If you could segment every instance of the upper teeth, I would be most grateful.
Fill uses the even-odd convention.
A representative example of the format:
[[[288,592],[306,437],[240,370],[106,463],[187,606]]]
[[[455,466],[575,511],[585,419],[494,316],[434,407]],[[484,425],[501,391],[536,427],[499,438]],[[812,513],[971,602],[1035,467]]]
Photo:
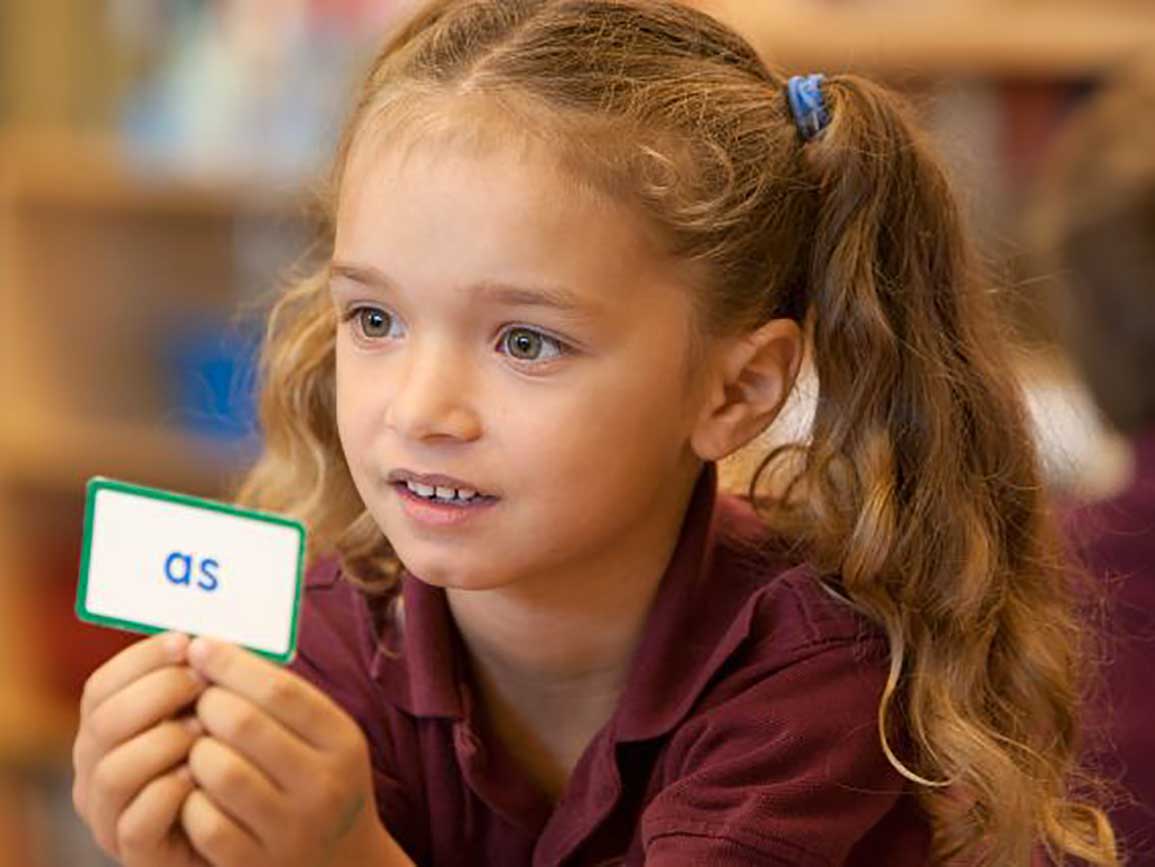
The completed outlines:
[[[427,485],[407,480],[406,485],[410,491],[424,498],[434,498],[448,501],[453,500],[469,500],[478,495],[476,491],[462,488],[458,489],[447,487]]]

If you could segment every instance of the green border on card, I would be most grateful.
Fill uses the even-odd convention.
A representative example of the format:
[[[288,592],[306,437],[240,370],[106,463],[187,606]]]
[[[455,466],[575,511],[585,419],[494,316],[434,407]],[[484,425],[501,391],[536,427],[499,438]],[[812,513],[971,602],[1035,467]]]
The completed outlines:
[[[86,606],[95,501],[100,490],[111,490],[147,498],[219,512],[242,518],[280,525],[298,531],[298,549],[296,584],[290,630],[290,644],[286,652],[279,654],[253,647],[245,647],[252,652],[282,665],[292,661],[296,653],[301,602],[303,593],[303,573],[306,539],[306,529],[301,522],[281,515],[242,508],[221,502],[96,476],[89,479],[87,486],[79,582],[75,609],[78,618],[85,622],[147,634],[155,634],[170,630],[149,624],[110,617],[90,612]]]

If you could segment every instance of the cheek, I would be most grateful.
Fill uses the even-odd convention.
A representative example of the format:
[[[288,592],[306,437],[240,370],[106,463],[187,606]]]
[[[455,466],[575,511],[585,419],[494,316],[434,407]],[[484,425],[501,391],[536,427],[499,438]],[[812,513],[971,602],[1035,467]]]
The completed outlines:
[[[568,391],[552,409],[513,416],[512,421],[526,431],[525,446],[548,460],[556,470],[586,484],[601,484],[610,473],[624,479],[664,471],[680,456],[689,435],[691,411],[687,388],[683,387],[684,372],[661,360],[650,364],[616,365],[585,382],[579,389]]]
[[[374,401],[374,390],[366,388],[371,379],[362,361],[361,363],[339,339],[336,351],[336,415],[339,438],[351,468],[354,473],[372,443],[373,431],[373,419],[377,411]]]
[[[351,445],[354,439],[352,435],[355,418],[353,411],[357,404],[353,394],[351,381],[352,373],[345,351],[342,346],[339,338],[335,353],[335,377],[336,415],[338,431],[342,444],[348,454]]]

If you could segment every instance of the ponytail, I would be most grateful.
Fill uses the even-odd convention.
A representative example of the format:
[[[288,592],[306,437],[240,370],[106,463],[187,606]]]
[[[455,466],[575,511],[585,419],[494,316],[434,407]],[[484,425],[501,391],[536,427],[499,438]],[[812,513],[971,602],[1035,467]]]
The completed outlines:
[[[1078,746],[1076,716],[1084,651],[1072,574],[1057,557],[1058,541],[1046,513],[1041,475],[1021,395],[989,293],[977,277],[949,185],[892,95],[860,78],[840,75],[823,83],[830,122],[820,134],[798,146],[803,172],[816,182],[821,202],[810,253],[809,307],[819,392],[811,439],[780,507],[822,573],[835,577],[841,593],[890,634],[891,671],[878,719],[883,742],[895,767],[920,786],[922,804],[935,824],[935,862],[975,852],[983,864],[1026,865],[1036,842],[1100,865],[1116,865],[1112,830],[1097,809],[1067,797]],[[913,756],[899,759],[888,734],[899,714],[912,738]],[[757,476],[790,448],[771,453]]]

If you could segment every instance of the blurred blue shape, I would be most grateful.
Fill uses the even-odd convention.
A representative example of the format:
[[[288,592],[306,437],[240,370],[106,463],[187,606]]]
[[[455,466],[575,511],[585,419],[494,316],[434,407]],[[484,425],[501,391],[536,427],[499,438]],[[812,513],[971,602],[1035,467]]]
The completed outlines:
[[[164,345],[161,351],[169,400],[170,416],[180,428],[196,436],[224,442],[251,441],[254,445],[259,438],[257,415],[257,361],[260,345],[260,334],[257,327],[208,316],[190,316],[170,324],[164,331]]]

